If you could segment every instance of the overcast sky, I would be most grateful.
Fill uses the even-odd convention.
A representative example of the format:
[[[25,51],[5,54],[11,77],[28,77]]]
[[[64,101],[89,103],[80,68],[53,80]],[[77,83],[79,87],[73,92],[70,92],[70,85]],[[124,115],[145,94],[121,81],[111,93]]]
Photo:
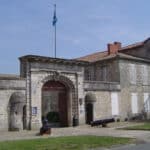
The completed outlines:
[[[19,64],[18,57],[31,54],[38,55],[54,57],[54,27],[52,26],[53,10],[54,12],[53,5],[55,2],[57,5],[57,16],[58,20],[57,25],[57,57],[64,58],[74,58],[78,57],[99,51],[107,49],[107,44],[116,41],[120,41],[124,45],[132,44],[132,43],[144,40],[150,36],[150,0],[0,0],[0,53],[1,51],[0,60],[0,73],[6,74],[10,73],[15,74],[19,74]]]

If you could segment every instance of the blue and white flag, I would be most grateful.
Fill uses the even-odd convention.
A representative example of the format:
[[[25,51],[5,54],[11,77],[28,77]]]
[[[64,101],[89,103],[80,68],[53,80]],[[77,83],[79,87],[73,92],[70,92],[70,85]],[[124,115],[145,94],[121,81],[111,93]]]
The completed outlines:
[[[56,9],[56,4],[53,6],[55,7],[54,12],[53,20],[52,25],[55,26],[57,22]]]

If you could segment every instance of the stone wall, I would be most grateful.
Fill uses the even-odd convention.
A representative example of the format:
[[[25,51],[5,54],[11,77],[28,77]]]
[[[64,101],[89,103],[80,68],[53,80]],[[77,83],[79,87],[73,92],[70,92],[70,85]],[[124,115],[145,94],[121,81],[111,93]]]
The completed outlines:
[[[87,91],[120,91],[120,83],[118,82],[113,82],[99,81],[84,81],[84,90]]]
[[[117,59],[110,59],[110,60],[97,62],[94,64],[95,70],[94,68],[95,72],[95,80],[98,81],[113,82],[118,82],[120,81],[119,74],[119,68]]]
[[[149,60],[150,56],[150,52],[149,54],[150,46],[150,40],[148,40],[144,42],[144,46],[140,46],[131,50],[132,49],[129,49],[122,52],[124,53],[135,56],[142,58],[148,58]]]
[[[96,102],[93,103],[93,111],[94,109],[93,115],[93,119],[96,120],[107,118],[111,117],[111,105],[110,92],[104,91],[106,92],[102,91],[94,91],[91,93],[95,94],[96,98]]]
[[[121,104],[120,101],[121,97],[120,96],[120,87],[118,83],[105,83],[105,85],[102,81],[101,84],[99,81],[95,87],[97,87],[98,84],[98,86],[99,88],[95,88],[95,90],[91,88],[87,88],[87,85],[85,89],[86,93],[85,91],[85,97],[86,95],[86,94],[90,92],[91,93],[95,95],[96,96],[96,100],[97,101],[93,102],[93,108],[94,106],[93,111],[94,111],[93,114],[93,118],[94,120],[110,118],[114,117],[116,118],[120,118],[121,114],[120,109]],[[116,94],[117,92],[118,98],[118,107],[119,111],[118,115],[113,115],[112,113],[112,109],[111,94],[115,92]]]
[[[148,63],[132,60],[125,60],[121,59],[117,61],[115,61],[119,64],[114,66],[118,66],[118,68],[111,68],[112,72],[116,69],[119,69],[113,73],[117,72],[116,77],[116,79],[117,77],[119,82],[91,81],[86,81],[84,82],[85,96],[87,92],[91,92],[95,94],[97,98],[97,102],[94,103],[94,119],[103,118],[111,116],[113,116],[111,110],[112,110],[111,106],[112,104],[111,99],[111,93],[116,92],[118,93],[118,100],[119,112],[118,116],[114,116],[120,118],[121,120],[125,120],[127,118],[131,118],[137,116],[142,117],[144,109],[144,103],[145,95],[150,95],[150,67]],[[132,102],[135,97],[137,100],[137,109],[138,109],[137,113],[133,113],[134,106],[132,106]]]
[[[91,68],[89,66],[90,71],[94,73],[91,73],[94,77],[91,78],[91,80],[87,81],[88,80],[84,81],[84,83],[85,97],[88,92],[93,93],[96,97],[96,102],[93,103],[93,111],[94,109],[93,115],[93,120],[102,119],[114,117],[120,118],[121,114],[122,116],[120,109],[118,108],[119,110],[119,114],[114,116],[113,114],[112,116],[112,108],[111,97],[111,93],[116,92],[118,96],[118,107],[122,107],[121,106],[120,99],[120,89],[121,91],[120,84],[120,80],[119,67],[118,60],[116,59],[111,59],[113,60],[103,61],[97,62],[92,65]]]
[[[25,96],[25,81],[24,79],[20,79],[17,77],[7,77],[7,75],[3,76],[0,76],[0,105],[1,103],[0,108],[0,130],[8,130],[9,126],[9,102],[11,97],[13,93],[18,92],[20,92],[24,94]]]
[[[85,67],[85,80],[88,81],[88,80],[91,81],[96,81],[113,82],[118,82],[120,81],[118,61],[117,59],[112,59],[108,60],[105,60],[96,62],[91,65],[87,67]]]
[[[120,60],[119,64],[120,68],[120,77],[121,95],[121,106],[122,116],[131,118],[129,117],[135,116],[139,114],[142,114],[144,107],[144,93],[146,93],[150,94],[150,68],[149,64],[148,64],[141,62],[125,60]],[[137,97],[138,112],[135,114],[132,113],[132,105],[131,103],[133,94],[138,96]]]
[[[85,116],[83,107],[79,105],[79,99],[83,99],[83,92],[84,94],[83,87],[83,67],[79,65],[75,65],[59,63],[55,63],[37,62],[33,62],[29,63],[28,61],[28,67],[26,67],[27,71],[27,90],[28,120],[28,124],[29,128],[34,129],[39,129],[41,126],[41,105],[42,95],[41,91],[42,87],[46,82],[50,80],[59,81],[68,86],[69,90],[69,97],[70,101],[69,104],[70,106],[68,111],[70,112],[69,116],[69,124],[72,125],[72,118],[74,114],[78,117],[79,121],[80,124],[85,123]],[[32,111],[33,108],[37,108],[37,114],[33,114]],[[80,113],[81,111],[80,110],[82,109],[82,113]]]

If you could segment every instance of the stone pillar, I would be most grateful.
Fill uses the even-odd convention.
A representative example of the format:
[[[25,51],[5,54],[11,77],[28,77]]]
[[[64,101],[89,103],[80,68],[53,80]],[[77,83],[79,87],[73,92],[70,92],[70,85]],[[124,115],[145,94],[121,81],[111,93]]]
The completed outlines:
[[[26,126],[29,131],[31,128],[31,75],[30,68],[30,64],[31,63],[27,62],[27,66],[26,79]]]
[[[40,129],[42,125],[41,119],[42,115],[41,117],[42,110],[40,109],[42,109],[41,105],[42,97],[42,89],[43,83],[41,82],[41,78],[40,76],[36,76],[34,72],[32,72],[31,77],[31,90],[32,88],[31,93],[31,117],[32,115],[31,120],[31,129],[34,130],[38,130]]]
[[[83,84],[83,80],[84,76],[83,78],[83,73],[78,73],[76,78],[78,79],[76,79],[78,90],[78,107],[79,121],[80,126],[81,124],[85,124],[85,109],[84,94]]]

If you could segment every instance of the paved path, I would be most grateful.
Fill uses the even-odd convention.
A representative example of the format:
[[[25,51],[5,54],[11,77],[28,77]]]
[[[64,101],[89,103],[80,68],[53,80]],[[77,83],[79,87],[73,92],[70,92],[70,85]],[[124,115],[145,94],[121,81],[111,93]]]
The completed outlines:
[[[140,144],[136,145],[132,144],[133,145],[127,145],[119,147],[112,148],[108,149],[110,148],[98,148],[93,150],[150,150],[150,143],[146,143],[144,144]]]
[[[85,125],[83,126],[76,127],[62,128],[52,128],[52,134],[50,135],[42,136],[38,136],[38,131],[29,131],[11,132],[5,132],[1,131],[0,134],[0,141],[10,140],[25,139],[43,138],[52,137],[66,136],[79,135],[89,135],[106,136],[123,137],[129,137],[138,139],[140,141],[150,142],[150,132],[148,131],[137,131],[117,130],[114,128],[106,128],[96,127],[92,127]]]
[[[1,131],[0,134],[0,141],[16,140],[27,139],[47,138],[54,137],[64,136],[81,135],[90,135],[105,136],[124,137],[136,138],[138,142],[137,141],[137,145],[135,144],[127,145],[129,146],[117,147],[111,148],[111,149],[112,150],[150,150],[150,132],[148,131],[142,131],[116,130],[115,127],[107,128],[96,127],[92,127],[85,125],[83,126],[76,127],[62,128],[52,128],[52,134],[50,135],[41,136],[37,135],[38,133],[38,131],[29,131],[11,132],[7,132]],[[98,149],[95,150],[111,150],[109,149],[107,148],[100,148]]]
[[[136,145],[124,146],[116,148],[112,148],[111,150],[150,150],[150,143],[148,143],[144,144]]]

